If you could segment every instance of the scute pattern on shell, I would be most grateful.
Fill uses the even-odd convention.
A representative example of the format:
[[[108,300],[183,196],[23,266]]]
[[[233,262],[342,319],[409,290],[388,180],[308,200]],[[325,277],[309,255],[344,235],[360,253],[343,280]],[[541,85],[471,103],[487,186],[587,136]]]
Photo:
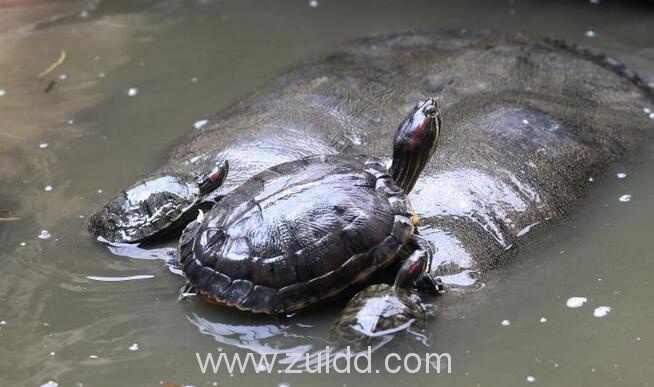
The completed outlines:
[[[181,219],[188,210],[197,203],[200,197],[199,185],[191,176],[172,174],[161,174],[139,181],[112,198],[107,204],[96,211],[89,220],[88,229],[91,234],[101,237],[110,242],[130,243],[142,240],[147,238]]]
[[[207,214],[201,224],[192,221],[184,232],[180,241],[180,261],[187,277],[200,293],[214,301],[254,312],[271,313],[288,313],[340,292],[354,283],[362,281],[379,268],[389,264],[415,231],[410,219],[412,209],[404,192],[393,184],[380,160],[363,157],[343,157],[336,154],[306,158],[276,166],[260,173],[226,196]]]

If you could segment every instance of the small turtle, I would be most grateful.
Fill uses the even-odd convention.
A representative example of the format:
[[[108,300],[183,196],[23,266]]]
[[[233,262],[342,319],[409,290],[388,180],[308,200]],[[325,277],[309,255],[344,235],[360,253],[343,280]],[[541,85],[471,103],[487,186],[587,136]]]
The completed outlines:
[[[368,345],[376,339],[387,337],[403,331],[421,332],[425,330],[427,317],[434,310],[424,305],[419,295],[411,291],[414,284],[424,270],[427,259],[425,250],[417,250],[403,263],[397,275],[393,286],[384,283],[371,285],[357,293],[347,304],[341,316],[332,329],[331,338],[347,344],[353,344]]]
[[[394,139],[392,166],[387,170],[382,159],[366,156],[325,155],[308,157],[274,166],[256,175],[226,195],[203,217],[189,224],[182,234],[179,247],[182,268],[191,286],[195,287],[199,295],[210,301],[257,313],[282,314],[294,312],[320,300],[337,294],[354,284],[364,281],[374,272],[394,262],[404,250],[422,250],[425,241],[414,233],[418,220],[407,197],[422,170],[433,154],[439,141],[441,124],[436,101],[429,99],[420,102],[400,125]],[[436,291],[436,284],[425,269],[420,282],[422,287]]]
[[[154,175],[131,186],[112,198],[107,204],[96,211],[91,217],[88,224],[88,231],[93,235],[113,243],[134,243],[143,241],[163,231],[183,226],[195,216],[196,212],[208,194],[221,186],[228,172],[229,165],[226,161],[209,173],[194,176],[170,173]]]

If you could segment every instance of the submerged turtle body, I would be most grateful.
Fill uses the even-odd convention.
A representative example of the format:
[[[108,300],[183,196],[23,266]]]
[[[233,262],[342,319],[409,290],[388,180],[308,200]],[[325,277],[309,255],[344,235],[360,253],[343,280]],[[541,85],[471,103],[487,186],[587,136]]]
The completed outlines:
[[[179,224],[184,224],[193,217],[194,211],[207,194],[219,186],[225,178],[228,168],[228,162],[224,164],[206,176],[195,176],[171,173],[154,175],[136,183],[122,191],[119,195],[114,196],[107,204],[99,209],[92,215],[88,224],[88,229],[91,234],[113,243],[133,243],[147,239],[160,232]]]
[[[220,303],[255,312],[274,313],[291,312],[341,291],[356,282],[363,281],[374,271],[389,264],[413,234],[412,211],[405,192],[395,184],[379,160],[326,155],[306,158],[276,166],[257,175],[221,200],[202,222],[190,224],[181,239],[180,252],[183,269],[190,281],[201,294]]]
[[[411,291],[411,287],[420,276],[428,262],[426,258],[427,250],[416,250],[404,262],[398,272],[393,287],[386,284],[374,284],[357,293],[346,306],[341,316],[332,329],[332,338],[348,344],[354,344],[358,347],[373,344],[376,339],[388,338],[397,333],[404,331],[421,332],[426,328],[428,311],[433,312],[433,308],[427,308],[418,294]],[[440,282],[436,287],[441,288]]]
[[[341,318],[334,327],[332,335],[346,343],[356,343],[372,338],[390,335],[406,330],[420,330],[424,329],[427,313],[419,297],[404,289],[398,289],[387,284],[374,284],[361,291],[353,298],[347,304]]]

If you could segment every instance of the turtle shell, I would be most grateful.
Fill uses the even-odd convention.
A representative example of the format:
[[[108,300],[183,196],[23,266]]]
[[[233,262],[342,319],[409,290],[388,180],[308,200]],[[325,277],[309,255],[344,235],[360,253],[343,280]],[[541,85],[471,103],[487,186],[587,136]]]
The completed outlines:
[[[349,301],[344,310],[341,317],[334,326],[332,332],[332,338],[348,343],[366,342],[370,339],[393,334],[413,328],[424,328],[426,317],[426,312],[418,297],[403,289],[397,289],[386,284],[376,284],[368,287],[358,293]]]
[[[191,222],[180,239],[180,261],[187,277],[200,294],[213,301],[257,313],[289,313],[336,294],[353,284],[364,280],[376,270],[391,263],[415,230],[411,220],[412,211],[405,193],[394,183],[379,159],[326,155],[310,157],[277,165],[256,175],[220,200],[201,222]]]
[[[200,197],[200,188],[195,179],[189,175],[167,174],[161,174],[139,181],[112,198],[108,203],[93,214],[88,225],[88,229],[91,234],[101,237],[110,242],[131,243],[146,239],[179,220],[192,207],[197,204]]]

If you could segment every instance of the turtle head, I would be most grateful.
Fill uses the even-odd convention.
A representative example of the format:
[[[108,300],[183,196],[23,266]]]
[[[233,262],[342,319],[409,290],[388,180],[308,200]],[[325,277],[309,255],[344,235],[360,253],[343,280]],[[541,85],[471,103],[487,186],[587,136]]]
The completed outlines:
[[[441,129],[441,120],[436,100],[432,98],[418,102],[413,110],[401,123],[394,137],[392,165],[390,171],[394,180],[407,194],[411,191],[423,169],[431,158],[439,142]]]
[[[228,173],[229,169],[229,164],[226,159],[224,162],[220,164],[208,173],[197,175],[195,178],[198,183],[200,189],[200,193],[203,197],[220,187],[223,183]]]
[[[401,288],[406,289],[413,287],[416,282],[421,276],[425,269],[425,267],[428,261],[428,254],[425,250],[419,249],[413,252],[404,262],[398,272],[394,284],[395,289]]]

